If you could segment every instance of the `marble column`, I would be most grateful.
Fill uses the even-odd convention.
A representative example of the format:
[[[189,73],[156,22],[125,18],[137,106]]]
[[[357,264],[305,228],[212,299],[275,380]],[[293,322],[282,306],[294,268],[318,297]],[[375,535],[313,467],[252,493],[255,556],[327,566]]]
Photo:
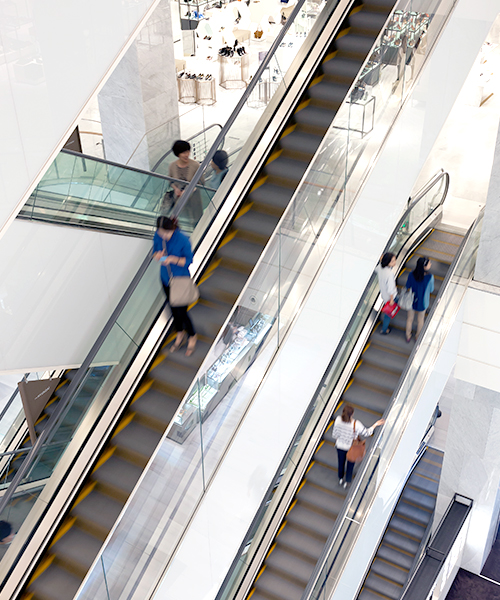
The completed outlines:
[[[474,500],[467,540],[461,566],[474,573],[479,574],[487,558],[496,534],[500,504],[499,488],[500,484],[500,393],[456,378],[452,376],[447,384],[446,391],[448,395],[447,404],[450,408],[448,431],[446,435],[445,452],[436,508],[435,529],[456,492]]]
[[[156,162],[171,146],[173,141],[179,138],[180,130],[177,96],[171,9],[169,0],[162,0],[140,32],[138,36],[104,86],[98,96],[105,151],[107,159],[143,169],[150,170]]]

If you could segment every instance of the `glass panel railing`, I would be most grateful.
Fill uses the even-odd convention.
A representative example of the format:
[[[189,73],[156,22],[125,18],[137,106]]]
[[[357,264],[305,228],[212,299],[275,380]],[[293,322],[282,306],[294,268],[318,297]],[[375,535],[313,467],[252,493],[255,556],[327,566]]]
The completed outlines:
[[[312,401],[306,412],[288,453],[278,471],[253,525],[247,534],[226,583],[219,592],[217,600],[229,600],[235,596],[257,552],[272,520],[297,472],[309,440],[322,418],[327,407],[332,410],[330,398],[342,375],[362,331],[372,311],[379,294],[378,279],[373,274],[365,290],[334,356],[323,381],[318,387],[319,391]],[[449,179],[446,173],[440,172],[421,190],[410,201],[410,206],[398,224],[385,250],[399,253],[409,239],[445,200]]]
[[[314,573],[304,597],[316,600],[330,598],[345,566],[351,555],[359,533],[363,526],[370,506],[377,494],[386,472],[396,452],[402,436],[431,372],[436,359],[452,326],[474,272],[484,212],[483,210],[466,237],[444,281],[420,338],[411,355],[387,413],[384,427],[372,445],[367,459],[345,504]]]
[[[168,214],[174,205],[173,184],[185,186],[185,182],[169,177],[135,169],[66,150],[62,150],[48,169],[19,214],[23,218],[34,220],[100,228],[110,231],[128,233],[151,238],[155,229],[157,217],[161,214]],[[205,208],[209,205],[215,189],[202,185],[197,188]],[[181,223],[185,230],[192,231],[193,224],[192,220],[181,219]]]

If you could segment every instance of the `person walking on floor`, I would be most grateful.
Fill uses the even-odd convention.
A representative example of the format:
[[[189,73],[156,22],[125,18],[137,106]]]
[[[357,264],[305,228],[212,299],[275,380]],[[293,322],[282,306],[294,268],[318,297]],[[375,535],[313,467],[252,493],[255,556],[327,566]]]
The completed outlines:
[[[395,273],[393,268],[396,263],[396,258],[394,254],[390,252],[386,252],[382,257],[380,262],[374,271],[377,273],[381,296],[385,305],[385,303],[389,302],[391,306],[396,302],[397,290]],[[380,334],[385,335],[389,334],[391,330],[389,327],[391,317],[383,312],[382,321],[382,325]]]
[[[385,419],[381,419],[374,423],[371,427],[367,428],[358,420],[353,419],[354,408],[348,404],[344,404],[342,414],[336,417],[332,432],[332,436],[336,441],[336,446],[338,458],[338,470],[339,484],[345,488],[352,482],[353,471],[355,463],[347,460],[347,454],[354,440],[359,436],[362,438],[370,437],[373,433],[375,428],[385,423]]]
[[[154,259],[161,262],[161,279],[168,303],[170,298],[170,276],[190,276],[188,268],[194,259],[189,238],[178,229],[176,220],[161,215],[157,220],[157,230],[154,236],[153,245]],[[179,350],[185,340],[186,333],[188,340],[186,356],[190,356],[194,351],[197,340],[197,336],[191,320],[188,314],[188,306],[170,306],[176,332],[176,339],[170,349],[171,353]]]
[[[417,329],[415,337],[418,337],[422,329],[424,323],[425,313],[429,306],[430,302],[430,295],[434,290],[434,276],[430,271],[432,264],[429,258],[425,257],[420,257],[417,261],[415,269],[409,273],[406,284],[406,288],[411,289],[414,294],[413,307],[407,312],[406,331],[406,341],[410,343],[412,335],[412,330],[415,314],[417,315]]]

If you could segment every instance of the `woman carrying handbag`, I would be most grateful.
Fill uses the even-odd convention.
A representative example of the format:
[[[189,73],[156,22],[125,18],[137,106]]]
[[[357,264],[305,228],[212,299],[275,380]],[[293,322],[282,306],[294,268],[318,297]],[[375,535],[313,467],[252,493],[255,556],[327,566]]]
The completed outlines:
[[[193,262],[193,256],[189,239],[178,228],[176,220],[163,216],[157,218],[157,229],[153,241],[153,258],[161,263],[161,280],[172,314],[176,336],[175,342],[170,348],[170,352],[175,352],[181,347],[185,340],[186,334],[188,340],[186,356],[191,356],[195,349],[197,338],[194,328],[188,313],[188,305],[196,301],[198,296],[196,287],[190,276],[188,267]]]
[[[335,420],[332,432],[332,436],[336,441],[336,445],[338,457],[338,470],[339,484],[345,488],[351,483],[352,479],[354,466],[356,462],[360,462],[364,456],[364,440],[359,439],[370,437],[376,427],[385,423],[385,419],[380,419],[369,428],[365,428],[361,422],[352,418],[354,411],[352,406],[345,404],[341,416],[337,416]]]

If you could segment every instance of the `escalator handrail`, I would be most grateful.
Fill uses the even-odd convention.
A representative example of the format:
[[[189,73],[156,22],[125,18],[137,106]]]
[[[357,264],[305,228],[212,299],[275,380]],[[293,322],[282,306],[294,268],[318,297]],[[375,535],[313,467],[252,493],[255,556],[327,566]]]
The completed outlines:
[[[229,130],[235,121],[259,81],[265,70],[274,56],[284,37],[302,8],[306,0],[299,0],[295,6],[290,16],[275,39],[265,57],[227,121],[192,179],[185,189],[180,200],[176,204],[173,210],[173,216],[177,217],[188,201],[195,188],[199,183],[200,179],[212,160],[213,156],[221,143],[225,138]],[[347,4],[352,4],[356,0],[344,0]],[[343,0],[336,0],[337,6]]]
[[[341,511],[336,519],[334,527],[328,538],[323,551],[310,578],[301,600],[311,600],[311,594],[328,559],[333,545],[339,534],[340,528],[346,518],[348,511],[350,512],[350,500],[355,498],[359,494],[360,488],[378,445],[379,441],[385,430],[384,424],[378,432],[374,434],[374,439],[363,462],[364,465],[351,488]],[[409,357],[404,370],[399,380],[398,385],[384,414],[389,414],[392,408],[396,402],[409,374],[415,356],[421,346],[430,323],[440,304],[445,292],[458,264],[462,258],[470,238],[477,224],[484,214],[484,206],[467,232],[450,266],[419,336]],[[364,495],[363,493],[357,506],[363,501]],[[330,569],[335,561],[330,561]]]
[[[252,540],[254,525],[259,522],[272,496],[287,462],[309,417],[310,413],[314,408],[317,398],[324,390],[331,370],[349,338],[351,330],[359,312],[364,304],[367,291],[371,286],[375,273],[370,279],[366,286],[343,334],[319,384],[301,420],[282,460],[258,510],[249,528],[223,583],[220,587],[215,600],[221,600],[222,596],[243,551]],[[448,193],[450,178],[448,173],[441,168],[430,180],[409,199],[407,208],[390,235],[389,241],[385,248],[384,253],[390,250],[391,243],[415,206],[425,195],[441,178],[445,177],[445,187],[440,201],[429,215],[425,217],[424,221],[429,219],[443,204]]]

